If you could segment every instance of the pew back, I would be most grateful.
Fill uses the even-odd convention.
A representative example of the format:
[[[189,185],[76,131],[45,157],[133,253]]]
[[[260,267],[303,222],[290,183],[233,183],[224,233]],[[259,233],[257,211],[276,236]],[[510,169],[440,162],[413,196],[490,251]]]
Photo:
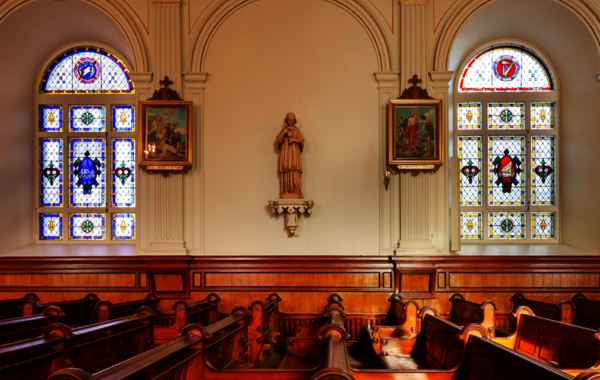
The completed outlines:
[[[511,299],[513,302],[513,310],[520,306],[526,306],[530,308],[536,316],[565,323],[572,323],[573,302],[565,300],[557,305],[533,300],[528,300],[522,293],[516,293]]]
[[[22,298],[18,299],[4,300],[0,300],[0,320],[11,318],[16,318],[22,316],[22,312],[20,307],[23,301],[28,300],[35,302],[40,301],[37,295],[33,293],[28,293]]]
[[[61,322],[61,320],[65,315],[59,307],[55,306],[49,306],[44,310],[42,314],[24,317],[20,317],[0,320],[0,345],[27,339],[30,339],[39,336],[49,325]]]
[[[594,329],[596,330],[600,328],[600,301],[593,300],[589,300],[582,294],[576,294],[572,299],[572,301],[575,305],[575,313],[573,323],[578,326]]]
[[[494,334],[495,330],[495,312],[498,308],[493,301],[487,300],[480,304],[465,300],[461,294],[456,293],[449,299],[452,303],[452,308],[450,314],[450,321],[460,326],[465,326],[471,323],[476,323],[480,324],[487,329],[490,334]]]

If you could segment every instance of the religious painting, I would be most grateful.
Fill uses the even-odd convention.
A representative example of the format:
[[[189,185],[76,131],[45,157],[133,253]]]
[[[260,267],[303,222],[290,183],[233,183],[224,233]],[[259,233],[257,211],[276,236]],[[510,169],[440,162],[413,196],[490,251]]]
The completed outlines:
[[[140,166],[147,171],[158,171],[164,174],[180,172],[187,172],[191,166],[192,154],[192,102],[184,101],[142,101],[140,105],[140,119],[142,124],[139,130],[139,148]]]
[[[441,100],[431,99],[398,99],[389,101],[388,130],[388,163],[402,170],[437,170],[443,163],[443,123],[441,111]]]

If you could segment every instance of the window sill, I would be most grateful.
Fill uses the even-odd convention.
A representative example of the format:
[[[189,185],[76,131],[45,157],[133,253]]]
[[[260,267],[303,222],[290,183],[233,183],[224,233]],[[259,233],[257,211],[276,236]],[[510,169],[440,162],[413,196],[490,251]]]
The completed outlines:
[[[460,251],[451,253],[451,255],[462,256],[551,256],[585,256],[598,255],[595,253],[582,250],[570,246],[559,244],[462,244]]]
[[[136,246],[132,244],[82,245],[73,244],[65,245],[51,245],[32,245],[10,250],[4,252],[0,252],[0,257],[59,257],[98,256],[110,257],[111,256],[135,256],[136,252]]]

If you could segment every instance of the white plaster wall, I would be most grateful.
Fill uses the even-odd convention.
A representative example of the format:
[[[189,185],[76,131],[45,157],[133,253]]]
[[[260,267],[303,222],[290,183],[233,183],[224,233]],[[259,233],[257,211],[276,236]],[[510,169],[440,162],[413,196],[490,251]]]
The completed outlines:
[[[130,50],[126,40],[118,27],[106,15],[96,8],[86,3],[74,0],[55,1],[49,0],[40,0],[20,8],[0,23],[0,120],[0,183],[0,252],[31,244],[33,236],[32,232],[33,184],[32,165],[37,158],[33,151],[32,128],[32,111],[33,79],[42,61],[54,50],[67,43],[80,40],[93,40],[108,44],[121,51],[127,59],[131,60]]]
[[[590,33],[583,23],[570,11],[558,3],[548,0],[499,0],[486,6],[476,13],[464,24],[455,41],[450,59],[450,70],[461,70],[458,66],[472,49],[488,41],[503,38],[521,39],[535,45],[547,54],[556,67],[561,84],[559,117],[561,121],[560,133],[562,189],[561,231],[562,243],[591,252],[600,252],[600,240],[597,235],[597,216],[600,209],[599,193],[598,189],[600,169],[597,164],[600,158],[599,124],[600,89],[595,75],[600,69],[600,57]]]
[[[205,199],[205,231],[196,229],[195,234],[204,234],[205,255],[299,254],[379,254],[379,133],[377,84],[373,74],[377,69],[374,47],[362,27],[352,16],[333,4],[322,0],[262,0],[248,5],[228,18],[219,28],[209,46],[205,68],[209,75],[205,91],[203,136],[201,169],[192,175],[204,175]],[[287,238],[283,217],[271,217],[266,200],[278,198],[277,155],[274,140],[282,126],[284,115],[294,111],[306,142],[302,158],[304,167],[303,184],[304,197],[315,199],[314,215],[300,220],[300,237]]]

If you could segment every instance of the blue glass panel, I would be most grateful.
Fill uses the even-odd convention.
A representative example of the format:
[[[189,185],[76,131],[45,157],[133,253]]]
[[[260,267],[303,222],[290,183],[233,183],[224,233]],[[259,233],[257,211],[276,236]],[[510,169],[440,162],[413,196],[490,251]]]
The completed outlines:
[[[69,113],[70,131],[75,132],[105,132],[105,106],[75,105],[72,106],[70,106]]]
[[[132,105],[112,105],[112,121],[113,125],[112,130],[122,132],[131,132],[135,131],[135,107]]]
[[[114,213],[112,220],[112,240],[135,240],[135,214],[131,213]]]
[[[69,140],[70,152],[69,162],[70,170],[70,205],[76,207],[104,207],[106,203],[105,196],[105,140],[102,138],[73,138]]]
[[[62,132],[62,106],[58,105],[40,105],[40,131],[47,132]]]
[[[488,129],[525,129],[525,118],[524,116],[525,104],[521,102],[515,102],[511,103],[488,103]]]
[[[524,212],[489,212],[489,239],[525,239],[526,230],[525,219],[526,216]]]
[[[69,240],[105,240],[105,214],[94,214],[78,213],[76,214],[69,214]]]
[[[40,141],[40,159],[39,163],[40,177],[40,206],[47,207],[62,207],[63,203],[63,140],[59,138],[42,138]]]
[[[62,240],[62,213],[49,213],[45,214],[40,214],[40,229],[39,227],[40,235],[40,240]]]
[[[113,200],[113,206],[120,207],[135,207],[135,138],[116,138],[112,140],[112,158],[113,176],[112,180]]]
[[[483,225],[481,212],[461,212],[461,223],[462,229],[461,238],[473,240],[474,239],[482,239],[482,229]]]
[[[532,212],[532,235],[533,239],[555,239],[555,212]]]
[[[106,50],[89,47],[78,47],[65,52],[55,59],[47,69],[40,85],[40,93],[66,93],[70,94],[75,93],[83,94],[98,93],[134,93],[133,85],[127,69],[121,60]]]

